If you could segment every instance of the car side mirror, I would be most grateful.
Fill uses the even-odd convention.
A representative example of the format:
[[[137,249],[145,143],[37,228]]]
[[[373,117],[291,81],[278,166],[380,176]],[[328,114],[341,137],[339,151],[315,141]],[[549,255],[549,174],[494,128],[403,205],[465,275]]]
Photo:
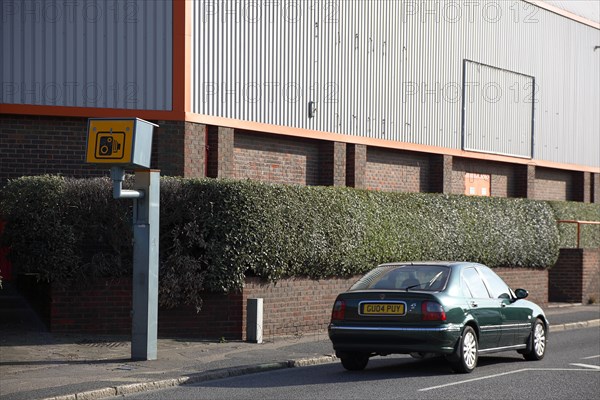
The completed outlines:
[[[529,296],[527,295],[529,294],[527,290],[520,288],[515,290],[515,294],[518,300],[519,299],[524,299]]]

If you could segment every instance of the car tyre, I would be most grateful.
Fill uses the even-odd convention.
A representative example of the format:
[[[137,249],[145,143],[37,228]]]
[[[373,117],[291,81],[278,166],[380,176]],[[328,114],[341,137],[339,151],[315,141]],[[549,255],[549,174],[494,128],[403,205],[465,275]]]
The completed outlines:
[[[526,360],[531,361],[535,361],[543,359],[545,355],[546,350],[547,338],[547,332],[545,324],[538,318],[533,325],[528,342],[527,350],[523,355]]]
[[[369,355],[362,353],[347,353],[340,357],[342,365],[346,370],[353,371],[359,371],[364,369],[367,365],[369,360]]]
[[[460,339],[455,353],[453,359],[451,359],[451,364],[453,371],[461,373],[470,373],[475,369],[478,359],[478,343],[477,336],[473,328],[469,326],[466,326]]]

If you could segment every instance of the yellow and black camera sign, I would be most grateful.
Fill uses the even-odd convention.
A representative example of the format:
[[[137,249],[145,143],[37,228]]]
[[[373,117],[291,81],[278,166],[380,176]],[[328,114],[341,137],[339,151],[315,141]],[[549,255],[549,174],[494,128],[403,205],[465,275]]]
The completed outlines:
[[[150,168],[150,162],[152,135],[154,124],[148,122],[137,118],[130,119],[88,119],[88,132],[86,158],[86,162],[91,163]]]

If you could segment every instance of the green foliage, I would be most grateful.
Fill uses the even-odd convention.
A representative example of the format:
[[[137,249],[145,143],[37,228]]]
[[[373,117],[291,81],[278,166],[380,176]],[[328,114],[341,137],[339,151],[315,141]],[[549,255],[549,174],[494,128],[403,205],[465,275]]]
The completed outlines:
[[[165,177],[161,181],[160,271],[160,305],[170,307],[182,304],[203,305],[199,293],[203,290],[226,292],[240,290],[247,275],[256,275],[274,283],[282,277],[307,276],[316,279],[335,276],[350,276],[363,273],[382,262],[418,260],[467,260],[480,262],[490,266],[549,267],[555,263],[558,253],[558,233],[552,210],[547,203],[527,200],[443,195],[376,192],[344,188],[279,185],[249,181],[203,179],[199,180]],[[117,276],[131,273],[130,201],[112,200],[109,179],[79,180],[45,176],[11,181],[4,190],[1,203],[2,217],[8,222],[3,240],[12,248],[11,257],[19,271],[38,272],[43,278],[55,281],[76,282],[95,276]]]
[[[557,220],[600,221],[600,206],[596,203],[566,202],[568,201],[551,201],[549,203],[553,210]],[[580,247],[585,248],[595,248],[600,247],[600,225],[581,225],[581,238]],[[575,248],[577,239],[577,228],[576,224],[570,223],[559,223],[560,245],[561,248]]]
[[[9,181],[0,198],[0,217],[7,222],[2,239],[3,243],[11,247],[10,258],[17,270],[22,273],[37,273],[41,279],[54,281],[59,284],[83,284],[98,276],[118,276],[131,273],[131,233],[129,228],[130,212],[124,203],[114,201],[111,197],[111,183],[109,179],[78,180],[54,176],[36,176]]]

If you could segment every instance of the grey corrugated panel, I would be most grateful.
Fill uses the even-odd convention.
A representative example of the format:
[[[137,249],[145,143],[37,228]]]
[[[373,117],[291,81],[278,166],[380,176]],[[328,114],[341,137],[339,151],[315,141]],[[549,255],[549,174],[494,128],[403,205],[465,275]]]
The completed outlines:
[[[153,1],[136,0],[127,2],[100,0],[83,0],[66,2],[54,0],[42,1],[25,0],[3,3],[2,28],[2,103],[23,104],[169,110],[172,102],[172,2],[167,0]]]
[[[600,130],[596,109],[600,107],[597,96],[599,60],[592,47],[600,42],[599,31],[524,2],[502,2],[470,3],[470,10],[465,4],[453,2],[358,1],[315,1],[298,3],[299,19],[293,23],[286,21],[283,11],[288,2],[260,3],[263,18],[250,24],[242,16],[233,27],[222,22],[223,11],[217,11],[217,19],[193,25],[196,38],[195,60],[204,60],[194,73],[196,77],[192,111],[203,114],[368,137],[379,138],[452,148],[461,148],[462,100],[454,97],[462,85],[462,65],[464,59],[535,78],[537,84],[534,117],[534,157],[552,161],[599,165],[598,155],[591,152],[598,140],[594,130]],[[525,140],[510,130],[515,128],[509,103],[503,103],[496,111],[471,122],[489,130],[492,126],[496,136],[483,135],[468,147],[482,151],[527,156]],[[253,84],[264,89],[268,81],[278,84],[269,102],[244,103],[235,107],[220,86],[224,83],[242,91],[245,84]],[[218,93],[207,102],[200,102],[198,93],[206,80],[220,84]],[[451,21],[446,14],[448,4],[459,4],[462,17]],[[286,98],[286,85],[296,85],[300,90],[298,102]],[[308,118],[307,107],[310,100],[318,102],[315,118]],[[514,91],[523,97],[527,81],[518,81]],[[438,4],[437,15],[423,14],[433,4]],[[259,3],[237,1],[238,15],[244,6]],[[407,7],[415,7],[416,15],[407,15]],[[524,120],[519,122],[520,130],[529,128]],[[332,13],[338,18],[334,21],[325,20]],[[273,17],[269,22],[263,17],[268,14]]]

